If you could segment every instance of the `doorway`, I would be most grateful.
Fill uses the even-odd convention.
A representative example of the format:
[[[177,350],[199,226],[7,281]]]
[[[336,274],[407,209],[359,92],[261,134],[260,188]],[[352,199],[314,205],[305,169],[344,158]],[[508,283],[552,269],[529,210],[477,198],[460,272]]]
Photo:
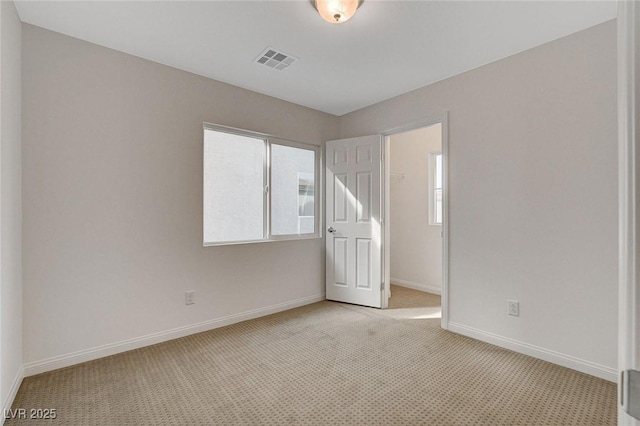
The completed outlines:
[[[417,219],[413,226],[432,221],[436,235],[440,234],[440,271],[433,268],[440,281],[429,283],[430,290],[436,293],[439,285],[441,301],[441,327],[448,330],[448,195],[447,174],[448,166],[447,113],[445,112],[416,123],[393,129],[378,134],[328,141],[325,145],[325,207],[326,299],[334,301],[379,308],[388,308],[391,294],[391,238],[392,230],[391,198],[391,185],[392,173],[390,161],[392,140],[395,136],[426,128],[440,135],[440,146],[426,155],[426,199],[432,198],[431,213]],[[441,175],[439,179],[434,176],[429,193],[429,170],[433,171],[435,167],[439,167]],[[409,257],[420,263],[425,261],[410,252]],[[403,279],[405,287],[412,280]],[[395,176],[404,173],[393,170]],[[425,285],[420,290],[427,290]]]
[[[392,307],[393,288],[407,288],[441,296],[442,312],[441,326],[447,328],[447,269],[448,262],[447,249],[447,158],[446,115],[418,125],[385,133],[384,192],[384,268],[386,299],[385,307]]]

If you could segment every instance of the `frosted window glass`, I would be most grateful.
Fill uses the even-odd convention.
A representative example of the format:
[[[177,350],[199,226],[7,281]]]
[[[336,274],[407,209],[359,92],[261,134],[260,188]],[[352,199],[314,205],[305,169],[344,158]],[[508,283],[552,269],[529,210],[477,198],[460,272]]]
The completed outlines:
[[[435,157],[435,189],[442,189],[442,155],[438,153]]]
[[[435,209],[434,213],[435,215],[434,220],[434,224],[442,224],[442,189],[438,189],[434,191],[434,197]]]
[[[438,225],[442,224],[443,208],[442,202],[443,198],[442,182],[443,178],[442,161],[442,154],[438,153],[432,153],[432,157],[431,161],[432,171],[431,183],[432,189],[430,211],[430,223],[434,225]]]
[[[311,234],[315,232],[315,152],[312,150],[280,145],[272,143],[271,148],[271,235],[280,235]]]
[[[260,240],[264,239],[264,226],[265,184],[264,180],[265,168],[265,141],[257,138],[242,136],[205,129],[204,134],[204,179],[203,204],[204,222],[204,243],[215,243]]]

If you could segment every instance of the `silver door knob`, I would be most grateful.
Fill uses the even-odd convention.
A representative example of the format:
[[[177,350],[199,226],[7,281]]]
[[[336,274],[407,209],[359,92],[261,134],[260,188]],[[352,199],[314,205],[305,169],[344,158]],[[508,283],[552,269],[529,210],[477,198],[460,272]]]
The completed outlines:
[[[330,233],[334,233],[337,231],[332,227],[330,227],[326,230]]]

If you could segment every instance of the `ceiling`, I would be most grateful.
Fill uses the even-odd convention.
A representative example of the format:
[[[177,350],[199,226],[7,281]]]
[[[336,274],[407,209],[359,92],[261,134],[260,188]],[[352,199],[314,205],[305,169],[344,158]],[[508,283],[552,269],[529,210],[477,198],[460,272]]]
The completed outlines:
[[[260,1],[15,1],[22,21],[137,56],[339,116],[615,18],[616,1],[418,1],[366,0],[353,18],[344,24],[336,25],[323,22],[308,0]],[[298,58],[292,65],[281,71],[258,64],[254,61],[268,46]]]

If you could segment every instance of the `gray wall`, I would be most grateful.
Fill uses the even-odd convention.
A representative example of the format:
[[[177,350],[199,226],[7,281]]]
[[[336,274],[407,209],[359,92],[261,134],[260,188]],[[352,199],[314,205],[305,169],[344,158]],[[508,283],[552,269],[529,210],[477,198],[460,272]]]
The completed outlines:
[[[616,23],[611,21],[539,47],[341,117],[341,138],[381,132],[449,110],[450,321],[457,331],[544,356],[556,355],[615,380],[617,327],[617,206]],[[507,299],[520,300],[520,318],[506,316]]]
[[[202,162],[204,121],[251,130],[316,144],[336,137],[338,123],[335,117],[25,24],[23,28],[24,48],[24,148],[23,152],[24,184],[24,357],[28,374],[218,325],[245,315],[255,315],[320,298],[324,293],[324,251],[322,239],[202,248]],[[196,305],[184,305],[184,292],[196,290]]]
[[[21,171],[21,25],[13,2],[3,0],[0,4],[0,184],[0,304],[0,390],[1,409],[9,408],[22,376],[22,247],[21,238],[22,230]]]

